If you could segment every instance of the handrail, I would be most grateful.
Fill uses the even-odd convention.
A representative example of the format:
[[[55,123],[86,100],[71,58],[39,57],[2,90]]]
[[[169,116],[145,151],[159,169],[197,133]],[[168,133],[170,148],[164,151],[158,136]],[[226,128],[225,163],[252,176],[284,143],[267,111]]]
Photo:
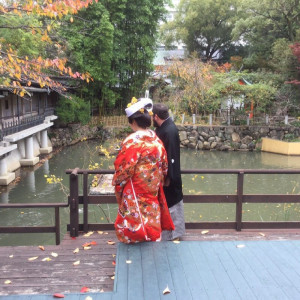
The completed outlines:
[[[50,233],[54,232],[56,237],[56,245],[60,245],[60,221],[59,208],[63,207],[67,207],[70,205],[66,203],[13,203],[11,204],[0,204],[0,209],[3,208],[54,208],[55,210],[55,225],[53,226],[10,226],[0,227],[0,233]]]
[[[300,174],[300,169],[208,169],[198,169],[196,170],[191,169],[187,170],[181,170],[181,174],[233,174],[237,175],[237,190],[236,194],[207,195],[184,195],[184,203],[236,203],[236,217],[235,222],[197,222],[186,223],[186,228],[191,229],[222,229],[235,229],[239,231],[243,229],[261,229],[296,228],[300,228],[300,222],[295,221],[289,222],[243,222],[242,217],[243,203],[300,203],[300,195],[290,195],[282,194],[278,195],[266,194],[244,194],[244,174]],[[70,194],[69,198],[70,208],[70,223],[68,227],[71,236],[77,236],[79,231],[101,230],[113,229],[113,224],[89,224],[88,219],[88,204],[101,204],[116,203],[115,195],[88,195],[88,174],[113,174],[114,170],[96,170],[78,169],[67,169],[65,174],[71,174],[70,179]],[[83,194],[79,196],[78,183],[78,176],[83,174]],[[83,224],[79,224],[78,211],[79,204],[83,204]]]

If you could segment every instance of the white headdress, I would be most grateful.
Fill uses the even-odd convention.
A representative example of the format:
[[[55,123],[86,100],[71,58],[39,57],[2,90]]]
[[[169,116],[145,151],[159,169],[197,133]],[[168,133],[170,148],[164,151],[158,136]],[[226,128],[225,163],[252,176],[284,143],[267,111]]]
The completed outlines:
[[[153,104],[151,99],[149,98],[141,98],[137,100],[136,98],[132,98],[131,104],[130,102],[128,105],[129,106],[125,109],[126,115],[128,118],[136,112],[142,109],[147,109],[148,111],[152,111]]]

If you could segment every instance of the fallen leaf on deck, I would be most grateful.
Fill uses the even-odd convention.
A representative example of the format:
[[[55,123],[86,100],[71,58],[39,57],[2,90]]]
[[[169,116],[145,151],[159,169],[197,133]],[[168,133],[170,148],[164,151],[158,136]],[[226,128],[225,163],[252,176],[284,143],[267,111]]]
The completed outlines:
[[[97,242],[95,241],[91,241],[93,242],[88,242],[83,244],[82,247],[88,247],[92,245],[97,245]]]
[[[84,299],[87,300],[93,300],[91,296],[88,296]]]
[[[75,252],[75,254],[79,252],[79,248],[76,248],[73,252],[74,254]]]
[[[112,257],[116,257],[116,254],[112,254]]]
[[[115,267],[116,263],[114,260],[112,263]]]
[[[76,237],[72,237],[73,240],[76,240]]]
[[[115,279],[115,276],[113,276],[109,277],[113,280]]]
[[[84,286],[84,287],[81,288],[80,293],[85,293],[89,291],[89,288]]]
[[[105,235],[108,235],[108,232],[104,232]]]
[[[104,291],[104,289],[102,289],[101,288],[100,293],[103,293]]]
[[[47,257],[43,259],[41,260],[43,261],[51,261],[51,258]]]
[[[87,250],[91,249],[91,247],[87,246],[82,249]]]
[[[39,246],[37,247],[43,251],[45,251],[45,250],[44,246]]]
[[[77,261],[72,264],[75,266],[76,266],[80,264],[80,261]]]
[[[168,286],[167,286],[163,292],[163,294],[167,294],[171,293],[171,292]]]
[[[265,236],[265,234],[260,232],[259,234],[262,236]]]
[[[92,232],[89,232],[83,235],[84,237],[88,237],[92,235],[94,232],[95,231],[90,231]]]
[[[126,262],[127,264],[131,264],[133,262],[130,260],[126,260]]]
[[[240,244],[235,246],[238,248],[244,248],[246,246],[244,244]]]
[[[10,284],[13,283],[9,280],[7,280],[3,283],[6,284]]]
[[[208,230],[205,230],[201,231],[201,234],[206,234],[210,231]]]
[[[57,298],[62,298],[66,297],[62,294],[57,293],[52,295],[54,296],[52,297]]]
[[[174,240],[173,243],[178,244],[181,242],[178,240]]]
[[[32,261],[37,259],[39,257],[38,256],[34,257],[28,258],[28,261]]]
[[[104,232],[102,231],[98,231],[97,230],[98,234],[102,235]]]
[[[58,254],[54,252],[53,253],[52,251],[51,256],[56,257],[58,256]]]
[[[110,240],[106,242],[108,243],[106,244],[113,245],[115,244],[115,242]]]
[[[9,258],[13,258],[14,256],[15,255],[10,255]]]

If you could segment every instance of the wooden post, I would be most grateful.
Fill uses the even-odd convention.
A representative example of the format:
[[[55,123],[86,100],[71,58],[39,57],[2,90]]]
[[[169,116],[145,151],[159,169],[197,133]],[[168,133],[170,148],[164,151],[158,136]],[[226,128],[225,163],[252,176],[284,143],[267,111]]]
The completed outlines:
[[[70,210],[70,237],[74,237],[78,236],[79,228],[79,210],[78,212],[79,206],[79,201],[78,197],[79,193],[78,188],[78,176],[77,172],[79,168],[75,168],[77,169],[74,169],[70,176],[70,204],[69,202]]]
[[[55,207],[55,224],[56,240],[56,245],[59,245],[60,243],[60,220],[59,207]]]
[[[243,194],[243,186],[244,176],[244,172],[240,172],[238,173],[237,186],[237,194],[236,213],[236,229],[237,231],[241,231],[242,216],[242,212]]]
[[[83,175],[83,211],[83,230],[86,234],[88,231],[88,176],[87,172],[84,172]]]

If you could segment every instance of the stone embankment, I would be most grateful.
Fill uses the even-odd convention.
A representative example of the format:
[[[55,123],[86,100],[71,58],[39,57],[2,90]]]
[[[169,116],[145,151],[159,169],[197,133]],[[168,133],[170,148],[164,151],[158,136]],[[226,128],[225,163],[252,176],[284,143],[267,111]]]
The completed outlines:
[[[53,148],[60,148],[60,147],[72,145],[84,140],[98,138],[103,139],[107,139],[107,133],[103,130],[101,126],[95,126],[75,124],[69,124],[68,126],[61,128],[51,127],[48,134]]]
[[[257,126],[187,126],[177,125],[180,137],[181,146],[193,149],[204,150],[218,150],[222,151],[233,150],[239,150],[250,151],[261,148],[261,138],[266,137],[274,139],[283,140],[289,138],[298,138],[300,134],[300,128],[291,126],[279,127]]]
[[[279,140],[285,140],[293,138],[298,138],[300,135],[300,128],[292,126],[277,127],[259,126],[189,126],[177,125],[180,137],[181,147],[202,150],[217,150],[224,151],[231,150],[250,151],[261,148],[261,138],[266,137]],[[98,138],[102,141],[113,138],[124,139],[129,133],[129,127],[109,127],[109,128],[98,126],[93,127],[88,125],[81,126],[78,124],[71,124],[64,128],[50,128],[49,135],[53,147],[59,147],[71,145],[83,140],[89,139]]]

